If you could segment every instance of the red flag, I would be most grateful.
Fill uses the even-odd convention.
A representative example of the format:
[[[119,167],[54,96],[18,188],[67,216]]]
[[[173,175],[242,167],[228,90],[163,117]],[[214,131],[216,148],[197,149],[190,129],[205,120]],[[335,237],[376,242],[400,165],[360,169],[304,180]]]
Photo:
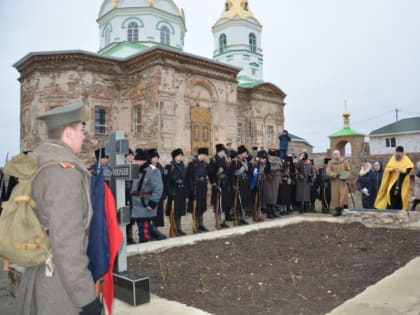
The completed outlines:
[[[105,211],[107,227],[109,243],[109,253],[110,251],[109,260],[109,269],[107,273],[103,276],[104,281],[103,288],[103,294],[104,300],[108,310],[109,315],[113,314],[112,313],[112,305],[114,296],[113,275],[113,270],[114,262],[123,238],[123,236],[118,224],[116,206],[114,197],[110,189],[106,183],[105,186]]]

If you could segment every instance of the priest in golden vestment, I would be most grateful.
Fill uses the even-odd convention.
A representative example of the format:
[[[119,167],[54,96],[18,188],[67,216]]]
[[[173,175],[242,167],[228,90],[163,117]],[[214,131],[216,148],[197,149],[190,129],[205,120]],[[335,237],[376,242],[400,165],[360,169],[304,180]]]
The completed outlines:
[[[410,183],[410,173],[414,166],[413,163],[404,152],[404,148],[401,146],[397,146],[395,154],[392,157],[385,168],[383,177],[380,188],[375,201],[375,209],[408,209],[408,195]]]

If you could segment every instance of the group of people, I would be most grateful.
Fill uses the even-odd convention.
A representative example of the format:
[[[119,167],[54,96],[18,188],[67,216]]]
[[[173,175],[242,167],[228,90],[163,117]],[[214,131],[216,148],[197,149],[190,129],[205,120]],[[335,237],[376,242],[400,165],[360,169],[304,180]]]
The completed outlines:
[[[270,219],[296,211],[302,213],[315,211],[315,200],[320,199],[322,207],[322,212],[340,216],[344,208],[348,207],[350,164],[349,160],[342,157],[337,149],[332,154],[332,158],[324,159],[324,166],[318,169],[314,167],[313,160],[308,158],[308,152],[301,152],[296,161],[290,156],[282,157],[282,151],[273,149],[254,151],[255,158],[244,145],[240,145],[237,150],[233,150],[230,145],[217,144],[215,147],[216,155],[209,157],[209,148],[199,148],[190,162],[185,164],[183,150],[179,148],[172,151],[172,160],[165,166],[160,165],[158,152],[154,149],[147,150],[139,149],[126,155],[126,162],[134,161],[140,168],[140,177],[126,185],[127,199],[132,208],[132,223],[127,226],[128,243],[133,243],[132,224],[136,222],[139,232],[139,241],[160,240],[167,237],[158,230],[164,223],[164,213],[168,216],[174,236],[186,235],[182,225],[182,217],[188,213],[192,215],[193,233],[209,231],[202,220],[208,204],[208,187],[211,187],[210,203],[213,210],[217,229],[229,227],[230,221],[234,226],[248,224],[247,217],[251,217],[254,222],[262,221],[264,217]],[[403,152],[403,147],[398,147],[394,156],[384,169],[381,161],[374,161],[373,168],[369,162],[363,162],[362,167],[357,179],[357,189],[361,192],[363,208],[372,209],[406,209],[410,169],[409,158]],[[420,184],[420,164],[419,162],[415,180]],[[420,201],[418,195],[413,204],[413,210]]]

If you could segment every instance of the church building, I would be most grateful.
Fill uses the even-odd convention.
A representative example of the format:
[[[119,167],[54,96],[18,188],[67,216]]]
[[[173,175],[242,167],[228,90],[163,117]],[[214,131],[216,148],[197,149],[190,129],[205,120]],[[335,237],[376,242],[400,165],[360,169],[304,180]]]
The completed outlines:
[[[94,150],[104,144],[111,130],[123,130],[132,147],[157,148],[165,162],[169,159],[171,151],[179,146],[187,156],[193,155],[198,147],[207,146],[212,154],[217,143],[232,142],[234,147],[244,143],[247,147],[277,147],[277,135],[282,132],[284,124],[285,93],[277,86],[263,80],[262,27],[251,11],[248,0],[226,0],[224,6],[221,0],[222,14],[213,26],[214,43],[213,60],[184,52],[184,40],[187,29],[184,11],[172,0],[104,0],[98,18],[100,45],[98,53],[79,50],[36,52],[29,53],[14,65],[20,74],[21,94],[21,150],[31,150],[46,137],[46,130],[42,122],[35,119],[38,115],[56,106],[82,101],[86,104],[91,119],[87,122],[85,143],[81,158],[92,161]]]

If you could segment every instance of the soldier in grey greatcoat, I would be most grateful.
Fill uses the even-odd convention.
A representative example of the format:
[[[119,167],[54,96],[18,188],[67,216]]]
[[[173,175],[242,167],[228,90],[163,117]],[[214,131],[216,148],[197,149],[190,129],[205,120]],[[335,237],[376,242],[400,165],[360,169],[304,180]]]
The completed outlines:
[[[131,193],[132,195],[132,218],[137,224],[138,228],[139,242],[148,242],[154,235],[155,228],[153,226],[152,219],[156,217],[157,213],[157,207],[163,192],[163,184],[160,170],[155,166],[150,163],[147,150],[136,149],[136,153],[134,158],[135,162],[139,167],[139,178],[133,181]]]
[[[56,107],[37,118],[46,122],[48,138],[35,149],[39,165],[54,161],[59,163],[46,167],[41,171],[33,182],[32,197],[36,204],[35,212],[39,218],[48,235],[52,252],[52,263],[26,268],[22,276],[15,300],[16,314],[23,315],[75,315],[100,314],[102,309],[101,302],[96,298],[95,287],[91,273],[88,269],[89,260],[87,256],[88,230],[92,214],[92,209],[90,201],[90,175],[83,162],[76,157],[75,153],[80,153],[84,137],[84,123],[87,119],[87,114],[82,103]],[[49,272],[48,267],[53,267],[53,272]]]

